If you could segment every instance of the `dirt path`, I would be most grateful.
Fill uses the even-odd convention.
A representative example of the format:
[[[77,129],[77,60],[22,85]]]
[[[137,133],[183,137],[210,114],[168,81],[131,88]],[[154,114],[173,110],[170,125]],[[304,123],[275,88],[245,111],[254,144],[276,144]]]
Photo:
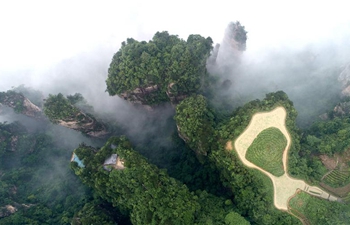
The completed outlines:
[[[288,199],[299,189],[307,192],[312,195],[331,200],[338,200],[319,188],[314,186],[310,186],[302,180],[298,180],[290,177],[287,172],[288,153],[291,143],[291,138],[287,130],[285,123],[287,112],[283,107],[278,107],[269,112],[257,113],[253,116],[248,126],[245,130],[234,142],[234,146],[242,162],[248,167],[257,169],[267,175],[272,180],[274,188],[274,204],[277,209],[288,211]],[[283,165],[285,174],[279,177],[277,177],[252,163],[245,158],[246,153],[249,147],[260,132],[270,127],[274,127],[279,129],[285,136],[287,140],[287,145],[283,154]],[[226,150],[232,150],[232,143],[230,140],[226,145]]]

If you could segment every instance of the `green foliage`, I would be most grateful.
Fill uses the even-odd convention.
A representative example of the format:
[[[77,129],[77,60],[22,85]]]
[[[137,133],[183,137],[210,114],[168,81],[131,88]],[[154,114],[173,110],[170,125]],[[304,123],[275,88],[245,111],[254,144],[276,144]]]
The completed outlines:
[[[1,142],[0,157],[0,208],[6,205],[11,205],[17,208],[17,212],[4,218],[0,218],[0,224],[69,224],[74,214],[81,206],[87,193],[87,191],[76,176],[70,171],[67,165],[70,156],[66,154],[67,149],[58,148],[54,143],[51,137],[46,134],[44,129],[39,132],[29,133],[23,126],[18,123],[0,123],[0,138]]]
[[[237,155],[234,150],[229,152],[224,149],[228,140],[234,141],[245,129],[248,125],[253,115],[258,112],[270,111],[278,106],[283,106],[287,111],[286,126],[292,138],[289,159],[289,168],[292,168],[298,163],[299,157],[298,153],[300,149],[299,142],[299,132],[295,124],[297,113],[292,103],[284,92],[280,91],[279,92],[267,94],[264,100],[255,100],[234,111],[229,121],[223,121],[219,130],[217,131],[220,138],[216,149],[213,148],[211,154],[208,155],[209,160],[217,167],[220,172],[222,181],[225,187],[230,188],[234,196],[233,202],[241,214],[249,219],[252,223],[261,224],[279,224],[281,220],[285,224],[299,224],[298,220],[294,217],[288,214],[277,210],[273,205],[273,188],[271,180],[265,175],[259,171],[252,170],[244,166]],[[304,171],[298,171],[297,175],[304,175]]]
[[[95,201],[91,201],[91,202],[86,203],[80,211],[76,213],[72,222],[72,225],[88,225],[95,224],[112,225],[116,224],[112,216],[104,207],[104,205]],[[123,225],[127,223],[127,221],[123,221]]]
[[[332,187],[336,188],[344,186],[350,183],[350,172],[348,171],[344,171],[334,170],[326,176],[322,181],[326,184]]]
[[[250,223],[248,222],[237,213],[235,212],[230,212],[230,213],[226,215],[225,220],[225,224],[228,225],[249,225]]]
[[[212,47],[212,40],[209,38],[205,39],[199,35],[189,35],[187,42],[174,35],[169,35],[168,32],[157,32],[151,41],[147,42],[143,41],[139,42],[133,39],[127,39],[127,43],[123,42],[120,50],[114,55],[108,71],[108,77],[106,81],[107,86],[107,90],[110,95],[120,95],[123,93],[131,93],[138,87],[143,94],[142,103],[151,104],[167,101],[167,91],[170,86],[171,95],[187,95],[193,93],[197,93],[200,89],[203,79],[207,76],[206,67],[206,60]],[[157,90],[149,97],[150,92],[146,89],[157,84]]]
[[[224,201],[205,192],[201,192],[197,195],[189,191],[187,187],[176,180],[168,176],[165,170],[160,170],[155,166],[148,163],[144,157],[133,151],[129,142],[124,138],[111,138],[98,152],[94,149],[90,147],[82,145],[74,152],[83,160],[86,167],[83,169],[78,167],[76,163],[72,163],[72,167],[75,172],[85,183],[94,188],[96,192],[103,198],[126,212],[130,212],[130,217],[133,224],[210,224],[209,221],[215,222],[215,224],[223,224],[224,220],[224,215],[228,214],[232,209],[217,208],[218,204],[224,207]],[[125,168],[121,170],[112,170],[110,173],[102,168],[103,161],[113,153],[117,153],[124,163]],[[211,204],[211,211],[206,207]]]
[[[176,108],[176,112],[175,119],[177,123],[178,129],[180,135],[193,150],[199,155],[207,155],[207,152],[210,151],[211,146],[210,146],[214,139],[214,116],[212,112],[209,108],[206,99],[200,95],[188,97],[179,104]]]
[[[283,163],[282,159],[284,150],[287,145],[287,141],[285,136],[281,132],[279,129],[272,127],[273,128],[268,128],[264,130],[256,137],[251,145],[248,149],[246,155],[247,160],[262,168],[266,171],[276,176],[282,176],[285,172],[283,167]]]
[[[319,121],[313,124],[310,129],[306,131],[307,136],[306,141],[302,141],[306,146],[306,148],[310,149],[313,153],[322,154],[332,155],[336,153],[341,153],[350,147],[350,118],[346,117],[342,118],[336,117],[332,119],[325,121]]]
[[[295,210],[305,216],[310,223],[311,224],[347,224],[350,219],[350,207],[348,204],[344,204],[337,202],[332,202],[317,198],[310,195],[304,192],[299,192],[296,196],[291,199],[289,203],[291,208]]]
[[[245,31],[245,27],[240,24],[241,23],[237,21],[236,23],[231,22],[229,25],[229,31],[233,36],[234,40],[240,43],[241,44],[237,46],[240,48],[238,49],[242,51],[246,50],[246,48],[247,32]]]
[[[56,123],[60,120],[66,120],[72,118],[73,118],[79,113],[79,109],[72,105],[68,99],[64,97],[60,92],[59,94],[55,95],[49,95],[44,104],[44,111],[45,115],[49,118],[51,122]]]
[[[19,86],[12,89],[14,91],[21,94],[27,98],[35,105],[41,107],[43,103],[43,93],[40,91],[33,89],[22,84],[22,85]]]
[[[0,92],[0,103],[8,106],[12,108],[13,108],[16,113],[22,113],[24,109],[24,97],[23,95],[12,90],[10,90],[6,92]]]
[[[94,110],[92,106],[88,104],[84,97],[80,93],[76,93],[73,95],[67,95],[67,98],[72,105],[78,108],[84,112],[85,113],[93,114],[94,112]]]

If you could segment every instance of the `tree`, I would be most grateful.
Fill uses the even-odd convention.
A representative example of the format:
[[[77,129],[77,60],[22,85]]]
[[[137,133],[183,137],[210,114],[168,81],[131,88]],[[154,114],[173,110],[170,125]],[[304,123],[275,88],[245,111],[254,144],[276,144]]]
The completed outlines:
[[[183,96],[199,92],[202,84],[207,75],[206,66],[206,61],[212,48],[212,42],[211,38],[204,38],[199,35],[189,35],[187,42],[179,38],[175,35],[171,35],[167,32],[157,32],[151,41],[147,42],[144,41],[140,42],[133,39],[127,39],[127,43],[123,42],[120,50],[114,55],[108,71],[108,77],[106,81],[107,86],[107,90],[110,95],[118,95],[127,100],[144,104],[157,104],[161,102],[170,101],[175,102]]]
[[[210,151],[211,145],[215,138],[214,128],[215,127],[213,110],[209,109],[208,104],[204,96],[200,95],[196,95],[187,98],[180,103],[176,108],[176,112],[175,119],[177,123],[179,135],[198,155],[206,155]]]
[[[78,167],[76,163],[72,161],[72,168],[75,172],[82,180],[86,184],[93,188],[99,196],[126,212],[130,213],[131,223],[136,224],[203,224],[202,221],[213,221],[217,224],[224,224],[225,215],[232,211],[232,207],[225,207],[224,200],[201,191],[196,193],[190,192],[186,186],[168,175],[166,171],[160,169],[153,165],[148,163],[144,157],[133,151],[130,143],[124,138],[119,138],[113,137],[98,151],[94,148],[82,145],[75,151],[79,158],[84,161],[85,168]],[[117,154],[124,163],[125,169],[113,169],[110,171],[103,169],[103,161],[112,154]]]

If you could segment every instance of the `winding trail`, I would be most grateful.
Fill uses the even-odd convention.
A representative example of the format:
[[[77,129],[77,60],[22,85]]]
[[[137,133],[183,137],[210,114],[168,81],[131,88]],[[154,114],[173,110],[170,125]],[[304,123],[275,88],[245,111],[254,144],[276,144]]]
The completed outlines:
[[[302,180],[294,179],[288,175],[288,154],[291,144],[291,138],[285,124],[287,113],[284,107],[278,107],[269,112],[259,113],[254,114],[248,126],[242,134],[235,140],[234,145],[235,149],[243,163],[248,167],[258,169],[269,177],[272,181],[274,188],[274,204],[277,209],[281,210],[288,211],[288,201],[296,192],[299,189],[308,193],[311,195],[323,198],[332,201],[337,201],[338,199],[319,188],[315,186],[310,186]],[[274,127],[280,130],[285,136],[287,140],[287,144],[283,154],[283,165],[285,173],[281,176],[277,177],[252,163],[245,158],[246,153],[249,147],[260,132],[270,127]],[[232,150],[232,143],[230,140],[226,145],[226,150]]]

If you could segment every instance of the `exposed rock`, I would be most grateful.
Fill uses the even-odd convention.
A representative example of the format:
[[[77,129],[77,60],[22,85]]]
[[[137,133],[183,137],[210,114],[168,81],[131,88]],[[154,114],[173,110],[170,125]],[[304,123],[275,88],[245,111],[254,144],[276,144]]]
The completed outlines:
[[[216,61],[218,65],[224,69],[226,68],[224,67],[231,67],[236,64],[239,60],[242,53],[242,52],[246,50],[246,43],[247,37],[246,32],[243,26],[238,22],[235,23],[231,22],[226,29],[224,38],[220,47],[218,50]]]
[[[185,142],[187,143],[190,139],[181,132],[181,130],[180,126],[177,125],[178,134],[181,139]]]
[[[187,97],[187,95],[183,94],[177,94],[173,93],[173,88],[175,84],[176,83],[170,83],[167,88],[167,89],[166,93],[170,100],[172,104],[177,104],[181,101]]]
[[[11,149],[12,151],[16,151],[17,144],[18,140],[18,136],[12,136],[11,139]]]
[[[193,149],[197,156],[200,161],[204,160],[200,157],[205,156],[207,156],[207,150],[203,148],[202,142],[200,141],[199,140],[195,149]],[[191,141],[189,137],[188,137],[181,131],[181,127],[178,125],[177,124],[178,135],[184,142],[189,143]]]
[[[76,130],[93,137],[102,137],[108,134],[107,127],[106,129],[105,125],[99,122],[94,118],[80,111],[76,116],[72,118],[68,118],[64,120],[58,120],[58,124],[62,126],[66,127],[70,129]]]
[[[159,91],[159,87],[156,83],[156,85],[152,85],[144,88],[140,87],[137,88],[130,92],[125,92],[119,95],[119,97],[123,98],[123,99],[128,101],[134,104],[140,104],[144,105],[148,104],[149,100],[153,95],[151,94],[155,94]]]
[[[343,102],[338,104],[337,104],[334,109],[333,112],[335,113],[332,115],[336,116],[341,117],[349,114],[350,112],[350,102]]]
[[[3,207],[0,207],[0,218],[10,216],[10,215],[15,213],[16,211],[17,213],[17,208],[11,205],[7,205]]]
[[[328,114],[326,113],[321,114],[319,117],[321,120],[328,120],[329,118]]]
[[[340,74],[338,78],[338,81],[341,82],[343,88],[342,93],[343,96],[350,96],[350,63],[346,65]]]
[[[350,85],[344,88],[343,89],[341,93],[342,96],[350,96]]]
[[[44,118],[42,112],[42,110],[28,99],[21,94],[13,91],[9,91],[5,92],[0,92],[0,103],[4,105],[14,109],[16,112],[21,113],[27,116],[38,119],[42,119]]]

